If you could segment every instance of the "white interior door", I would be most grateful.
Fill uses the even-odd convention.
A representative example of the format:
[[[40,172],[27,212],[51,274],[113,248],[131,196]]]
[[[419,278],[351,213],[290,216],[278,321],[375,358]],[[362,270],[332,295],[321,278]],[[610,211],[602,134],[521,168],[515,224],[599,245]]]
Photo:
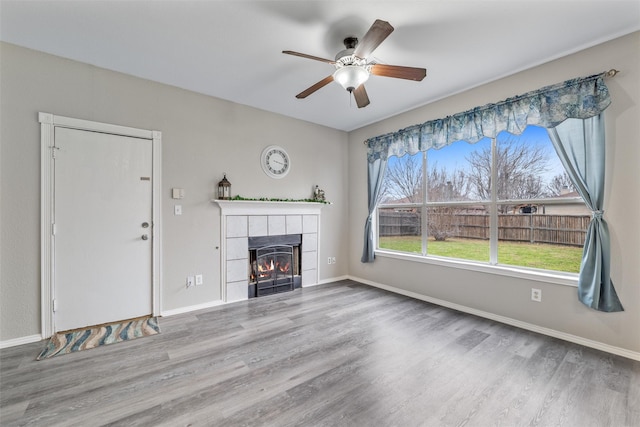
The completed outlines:
[[[54,213],[55,232],[54,241],[54,331],[61,331],[148,315],[152,313],[152,188],[153,148],[151,140],[59,127],[55,127]]]

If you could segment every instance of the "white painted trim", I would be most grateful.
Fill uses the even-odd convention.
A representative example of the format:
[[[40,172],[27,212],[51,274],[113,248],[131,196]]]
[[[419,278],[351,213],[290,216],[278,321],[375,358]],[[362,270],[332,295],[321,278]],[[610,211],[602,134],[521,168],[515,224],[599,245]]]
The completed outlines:
[[[634,360],[640,361],[640,352],[637,352],[603,343],[552,329],[543,327],[492,313],[479,310],[443,300],[375,282],[357,277],[349,276],[351,280],[382,289],[416,299],[428,302],[462,312],[485,318],[516,327],[549,336],[602,351]]]
[[[220,241],[219,245],[220,251],[220,293],[222,301],[225,302],[227,301],[227,287],[226,268],[227,226],[227,216],[223,213],[221,207],[220,222]]]
[[[303,287],[309,287],[321,285],[350,279],[351,278],[347,275],[343,275],[345,276],[342,276],[326,279],[321,280],[314,284],[305,286]]]
[[[147,130],[91,121],[74,118],[54,115],[50,113],[39,113],[40,122],[59,127],[98,132],[145,139],[153,139],[155,134],[161,134],[157,131]]]
[[[214,307],[227,304],[221,300],[217,300],[209,302],[200,304],[162,311],[161,316],[166,317],[182,314]]]
[[[29,336],[21,337],[7,340],[3,341],[0,341],[0,349],[8,348],[17,346],[41,341],[43,338],[39,335],[31,335]]]
[[[162,268],[161,233],[162,229],[161,204],[162,197],[161,178],[162,174],[161,139],[161,131],[146,130],[59,116],[49,113],[39,112],[38,119],[41,125],[41,311],[41,338],[48,338],[54,333],[54,317],[52,308],[55,286],[54,279],[55,275],[54,250],[55,238],[52,234],[54,205],[54,162],[53,158],[54,132],[56,127],[60,127],[105,133],[152,140],[152,215],[153,227],[152,250],[152,314],[157,316],[161,309],[162,299],[161,293],[162,287]]]
[[[54,245],[53,228],[53,202],[54,188],[53,184],[54,162],[52,157],[54,138],[54,115],[46,113],[39,113],[39,120],[41,128],[41,220],[41,291],[41,338],[49,338],[53,332],[53,279],[54,275],[53,250]]]
[[[375,249],[376,256],[416,262],[441,266],[450,268],[461,269],[522,279],[533,280],[541,282],[566,286],[577,287],[578,275],[574,273],[568,273],[547,271],[504,265],[493,265],[459,259],[455,259],[432,256],[424,256],[417,254],[387,250]]]
[[[321,209],[326,205],[318,202],[279,202],[275,201],[225,200],[212,200],[212,202],[219,205],[223,215],[288,215],[301,214],[299,215],[311,214],[320,215]]]
[[[157,316],[161,313],[162,301],[162,268],[163,264],[162,253],[162,241],[161,237],[162,225],[162,155],[162,136],[160,131],[152,131],[152,223],[153,227],[152,234],[152,305],[153,315]]]
[[[317,239],[316,248],[316,263],[317,267],[316,270],[316,274],[315,281],[318,285],[320,281],[321,258],[320,253],[321,255],[321,240],[322,242],[321,235],[322,237],[321,231],[322,227],[321,225],[322,221],[321,212],[319,208],[316,212],[317,218],[317,224],[316,235]]]

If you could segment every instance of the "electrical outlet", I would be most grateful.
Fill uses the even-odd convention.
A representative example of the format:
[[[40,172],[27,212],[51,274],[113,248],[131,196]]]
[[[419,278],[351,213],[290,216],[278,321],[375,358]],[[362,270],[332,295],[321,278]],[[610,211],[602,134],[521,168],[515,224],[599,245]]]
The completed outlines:
[[[195,280],[194,276],[188,276],[186,282],[186,287],[189,288],[194,286],[195,284]]]
[[[542,292],[540,289],[532,288],[531,291],[531,300],[537,302],[541,302],[542,298]]]
[[[180,205],[174,205],[174,215],[182,215],[182,206]]]
[[[332,264],[332,258],[330,257],[328,257],[328,263],[329,265]]]
[[[198,286],[203,284],[203,275],[201,274],[199,274],[195,276],[195,285]]]

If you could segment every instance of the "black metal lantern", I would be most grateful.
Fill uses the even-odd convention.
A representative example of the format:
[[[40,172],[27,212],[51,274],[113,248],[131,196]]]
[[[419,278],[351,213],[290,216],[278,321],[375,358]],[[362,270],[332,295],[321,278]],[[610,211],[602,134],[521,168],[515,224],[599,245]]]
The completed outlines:
[[[225,172],[223,179],[219,182],[218,187],[218,199],[223,200],[229,200],[231,197],[231,183],[227,180]]]

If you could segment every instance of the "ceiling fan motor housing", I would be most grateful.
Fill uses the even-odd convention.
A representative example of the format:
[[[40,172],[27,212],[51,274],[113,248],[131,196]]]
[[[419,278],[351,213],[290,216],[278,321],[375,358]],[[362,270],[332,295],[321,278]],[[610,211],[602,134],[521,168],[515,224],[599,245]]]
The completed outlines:
[[[356,37],[346,37],[343,41],[344,44],[346,49],[355,49],[358,44],[358,38]]]
[[[360,58],[354,55],[355,46],[357,45],[358,39],[354,37],[349,37],[344,40],[346,49],[339,52],[335,58],[335,63],[336,71],[333,76],[335,81],[339,83],[345,89],[350,92],[354,90],[367,80],[369,76],[371,65],[367,64],[366,59]]]

